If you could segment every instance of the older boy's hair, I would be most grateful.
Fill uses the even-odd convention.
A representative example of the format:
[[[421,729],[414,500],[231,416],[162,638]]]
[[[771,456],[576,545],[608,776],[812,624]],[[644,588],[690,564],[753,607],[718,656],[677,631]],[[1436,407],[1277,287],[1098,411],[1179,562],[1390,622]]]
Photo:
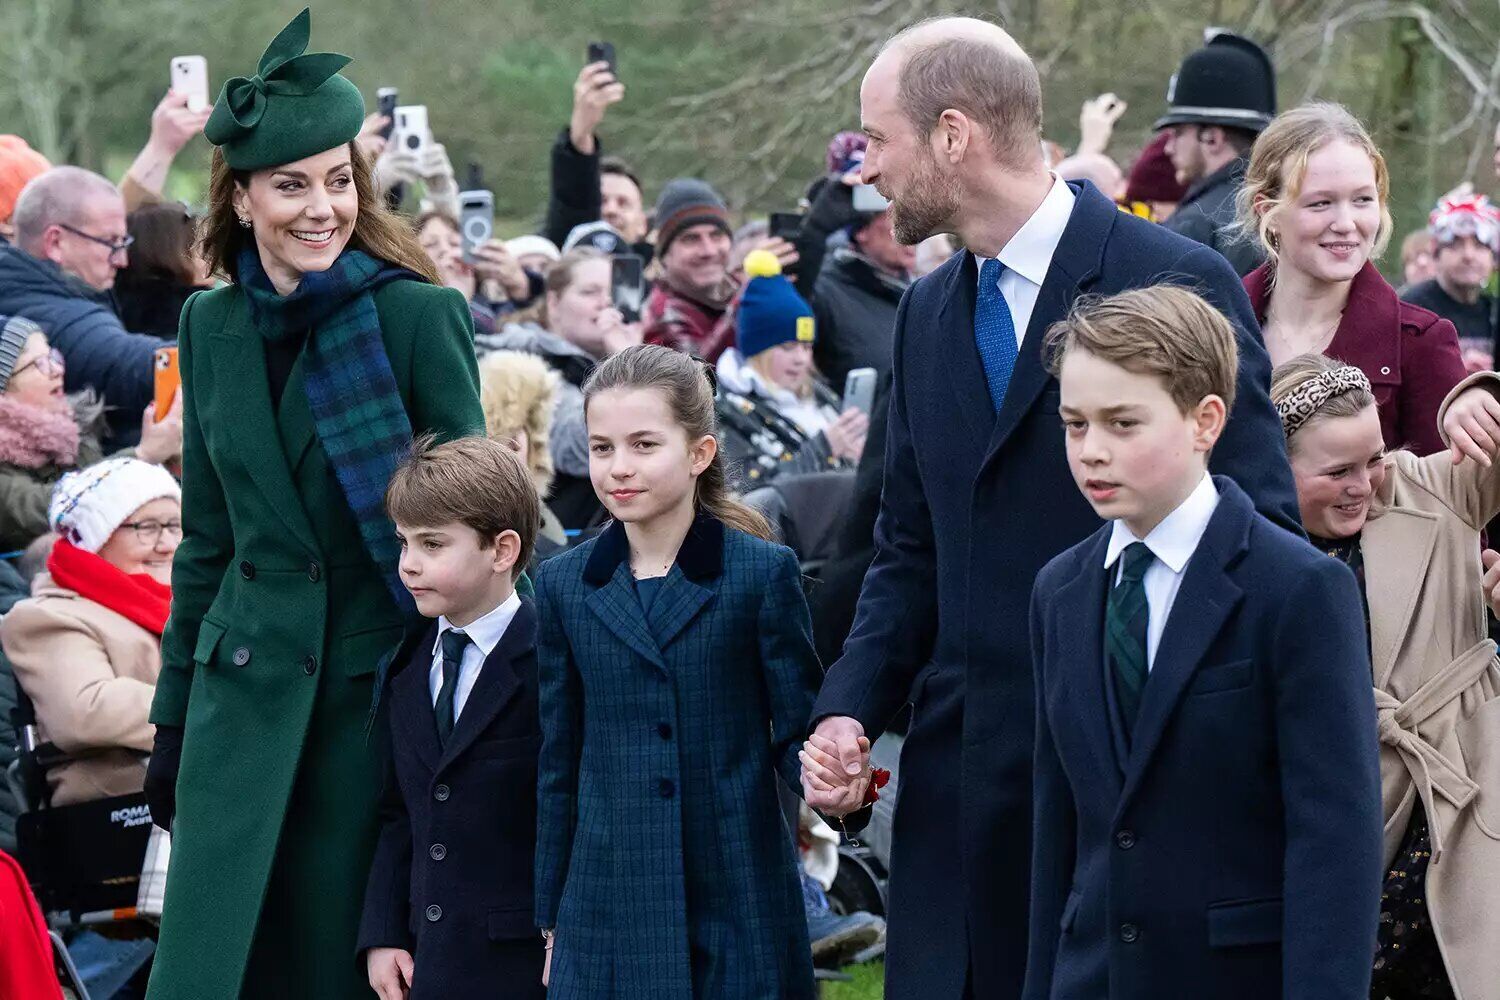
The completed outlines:
[[[1134,373],[1157,376],[1184,415],[1210,394],[1219,396],[1230,411],[1235,399],[1238,353],[1233,327],[1223,315],[1198,294],[1177,285],[1158,285],[1101,297],[1080,298],[1066,317],[1049,328],[1045,342],[1049,371],[1056,376],[1068,351],[1077,347]]]
[[[502,532],[513,529],[520,538],[520,551],[512,575],[517,578],[531,558],[541,521],[541,503],[527,468],[508,446],[481,436],[464,437],[438,445],[434,436],[426,435],[414,442],[411,456],[394,472],[384,497],[387,515],[400,526],[431,528],[460,521],[478,533],[485,548]]]

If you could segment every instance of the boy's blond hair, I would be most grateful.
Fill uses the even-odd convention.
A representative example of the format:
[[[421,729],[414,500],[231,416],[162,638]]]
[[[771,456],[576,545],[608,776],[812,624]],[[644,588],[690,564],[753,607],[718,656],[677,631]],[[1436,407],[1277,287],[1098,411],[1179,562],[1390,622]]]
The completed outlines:
[[[520,537],[520,550],[512,575],[518,577],[531,558],[540,525],[540,500],[528,471],[510,447],[484,437],[465,437],[438,445],[430,434],[415,441],[411,456],[394,472],[385,495],[386,512],[399,526],[432,528],[455,522],[463,523],[481,535],[481,547],[488,547],[499,534],[509,529]]]
[[[1157,377],[1182,413],[1186,414],[1210,394],[1219,396],[1230,411],[1235,400],[1238,354],[1234,331],[1228,320],[1201,296],[1178,285],[1158,285],[1101,297],[1080,298],[1067,315],[1048,330],[1045,341],[1049,371],[1056,376],[1068,351],[1079,348],[1132,372]]]

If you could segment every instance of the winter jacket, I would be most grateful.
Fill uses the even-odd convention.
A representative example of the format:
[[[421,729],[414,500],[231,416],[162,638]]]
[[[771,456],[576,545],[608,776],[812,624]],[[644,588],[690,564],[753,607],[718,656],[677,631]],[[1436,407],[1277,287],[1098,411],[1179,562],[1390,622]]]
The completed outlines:
[[[148,720],[161,662],[159,637],[125,616],[54,582],[45,572],[36,581],[32,597],[15,605],[0,626],[0,640],[17,680],[34,702],[40,738],[79,758],[47,771],[54,805],[65,805],[139,792],[144,784],[146,756],[152,748],[155,728]]]
[[[721,442],[727,460],[738,474],[740,487],[750,489],[782,474],[811,472],[853,467],[851,463],[833,456],[822,428],[838,416],[838,396],[825,384],[814,379],[812,399],[802,400],[788,390],[771,386],[745,362],[736,349],[729,349],[721,357],[717,366],[719,390],[715,403]]]
[[[845,247],[833,251],[826,260],[816,282],[813,303],[817,337],[814,347],[814,356],[819,370],[832,386],[842,386],[848,373],[856,368],[871,367],[883,376],[890,371],[897,306],[910,281],[881,270],[853,248]]]
[[[106,446],[119,447],[132,446],[139,441],[141,414],[154,397],[154,351],[170,342],[160,337],[128,332],[115,311],[110,295],[90,288],[49,261],[38,260],[14,245],[0,247],[0,314],[26,316],[45,330],[52,347],[60,351],[66,360],[65,390],[71,393],[92,387],[108,406]]]
[[[1164,224],[1166,228],[1219,251],[1243,278],[1266,260],[1264,252],[1257,243],[1240,237],[1230,229],[1236,218],[1235,198],[1244,181],[1245,172],[1249,162],[1247,155],[1200,179],[1189,188],[1173,214]]]
[[[578,346],[534,323],[507,324],[498,334],[476,336],[476,349],[481,357],[494,350],[515,350],[539,356],[561,376],[548,439],[555,476],[551,492],[544,497],[564,528],[574,529],[586,527],[602,509],[589,481],[587,440],[582,386],[599,361]]]
[[[600,220],[602,216],[602,198],[600,168],[602,144],[596,136],[594,154],[583,154],[572,144],[568,127],[563,127],[551,151],[551,175],[549,200],[545,222],[539,233],[561,248],[572,230],[576,226]],[[643,241],[632,245],[633,251],[648,263],[653,259],[653,244]]]
[[[172,341],[176,340],[182,309],[187,299],[202,287],[155,276],[133,277],[128,269],[118,273],[113,293],[120,320],[126,329]]]
[[[0,554],[21,550],[49,530],[47,514],[54,485],[66,472],[94,464],[104,457],[100,442],[104,421],[101,406],[91,392],[74,399],[74,415],[79,431],[77,456],[74,462],[65,464],[55,461],[41,450],[33,428],[18,426],[16,414],[0,411]],[[123,454],[133,454],[133,449],[124,449]]]

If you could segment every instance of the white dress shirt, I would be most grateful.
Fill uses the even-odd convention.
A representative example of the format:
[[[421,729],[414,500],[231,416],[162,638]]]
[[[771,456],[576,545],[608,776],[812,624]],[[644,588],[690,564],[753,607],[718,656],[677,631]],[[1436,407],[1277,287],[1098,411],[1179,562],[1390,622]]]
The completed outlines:
[[[1002,249],[997,257],[1003,267],[998,284],[1009,308],[1016,334],[1018,351],[1025,336],[1037,300],[1057,247],[1067,226],[1076,198],[1068,184],[1054,175],[1053,185],[1041,204],[1021,228]],[[981,272],[987,258],[976,255],[976,262]]]
[[[1125,548],[1136,541],[1144,542],[1155,557],[1142,579],[1148,603],[1147,670],[1151,668],[1186,566],[1197,547],[1219,502],[1219,495],[1211,477],[1206,473],[1193,492],[1143,539],[1138,539],[1121,518],[1114,520],[1104,562],[1106,568],[1115,567],[1109,578],[1117,585],[1122,567],[1116,565]]]
[[[457,630],[465,633],[470,639],[463,652],[454,697],[454,720],[457,721],[474,686],[485,661],[501,639],[520,607],[520,596],[513,592],[507,600],[468,626]],[[433,661],[429,674],[429,685],[432,702],[436,705],[442,682],[443,664],[441,640],[444,633],[455,628],[443,615],[438,618],[438,631],[433,648]]]

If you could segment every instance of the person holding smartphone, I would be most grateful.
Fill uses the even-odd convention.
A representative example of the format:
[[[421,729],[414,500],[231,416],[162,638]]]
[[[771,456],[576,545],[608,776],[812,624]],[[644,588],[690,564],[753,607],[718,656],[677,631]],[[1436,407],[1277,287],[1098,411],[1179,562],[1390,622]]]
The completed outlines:
[[[855,407],[841,411],[839,397],[817,374],[812,362],[818,330],[813,311],[784,275],[774,254],[757,249],[746,256],[745,266],[749,279],[735,316],[736,344],[721,355],[717,365],[719,392],[716,402],[723,449],[731,461],[741,469],[747,486],[757,485],[780,475],[851,468],[859,463],[869,426],[869,414]]]

